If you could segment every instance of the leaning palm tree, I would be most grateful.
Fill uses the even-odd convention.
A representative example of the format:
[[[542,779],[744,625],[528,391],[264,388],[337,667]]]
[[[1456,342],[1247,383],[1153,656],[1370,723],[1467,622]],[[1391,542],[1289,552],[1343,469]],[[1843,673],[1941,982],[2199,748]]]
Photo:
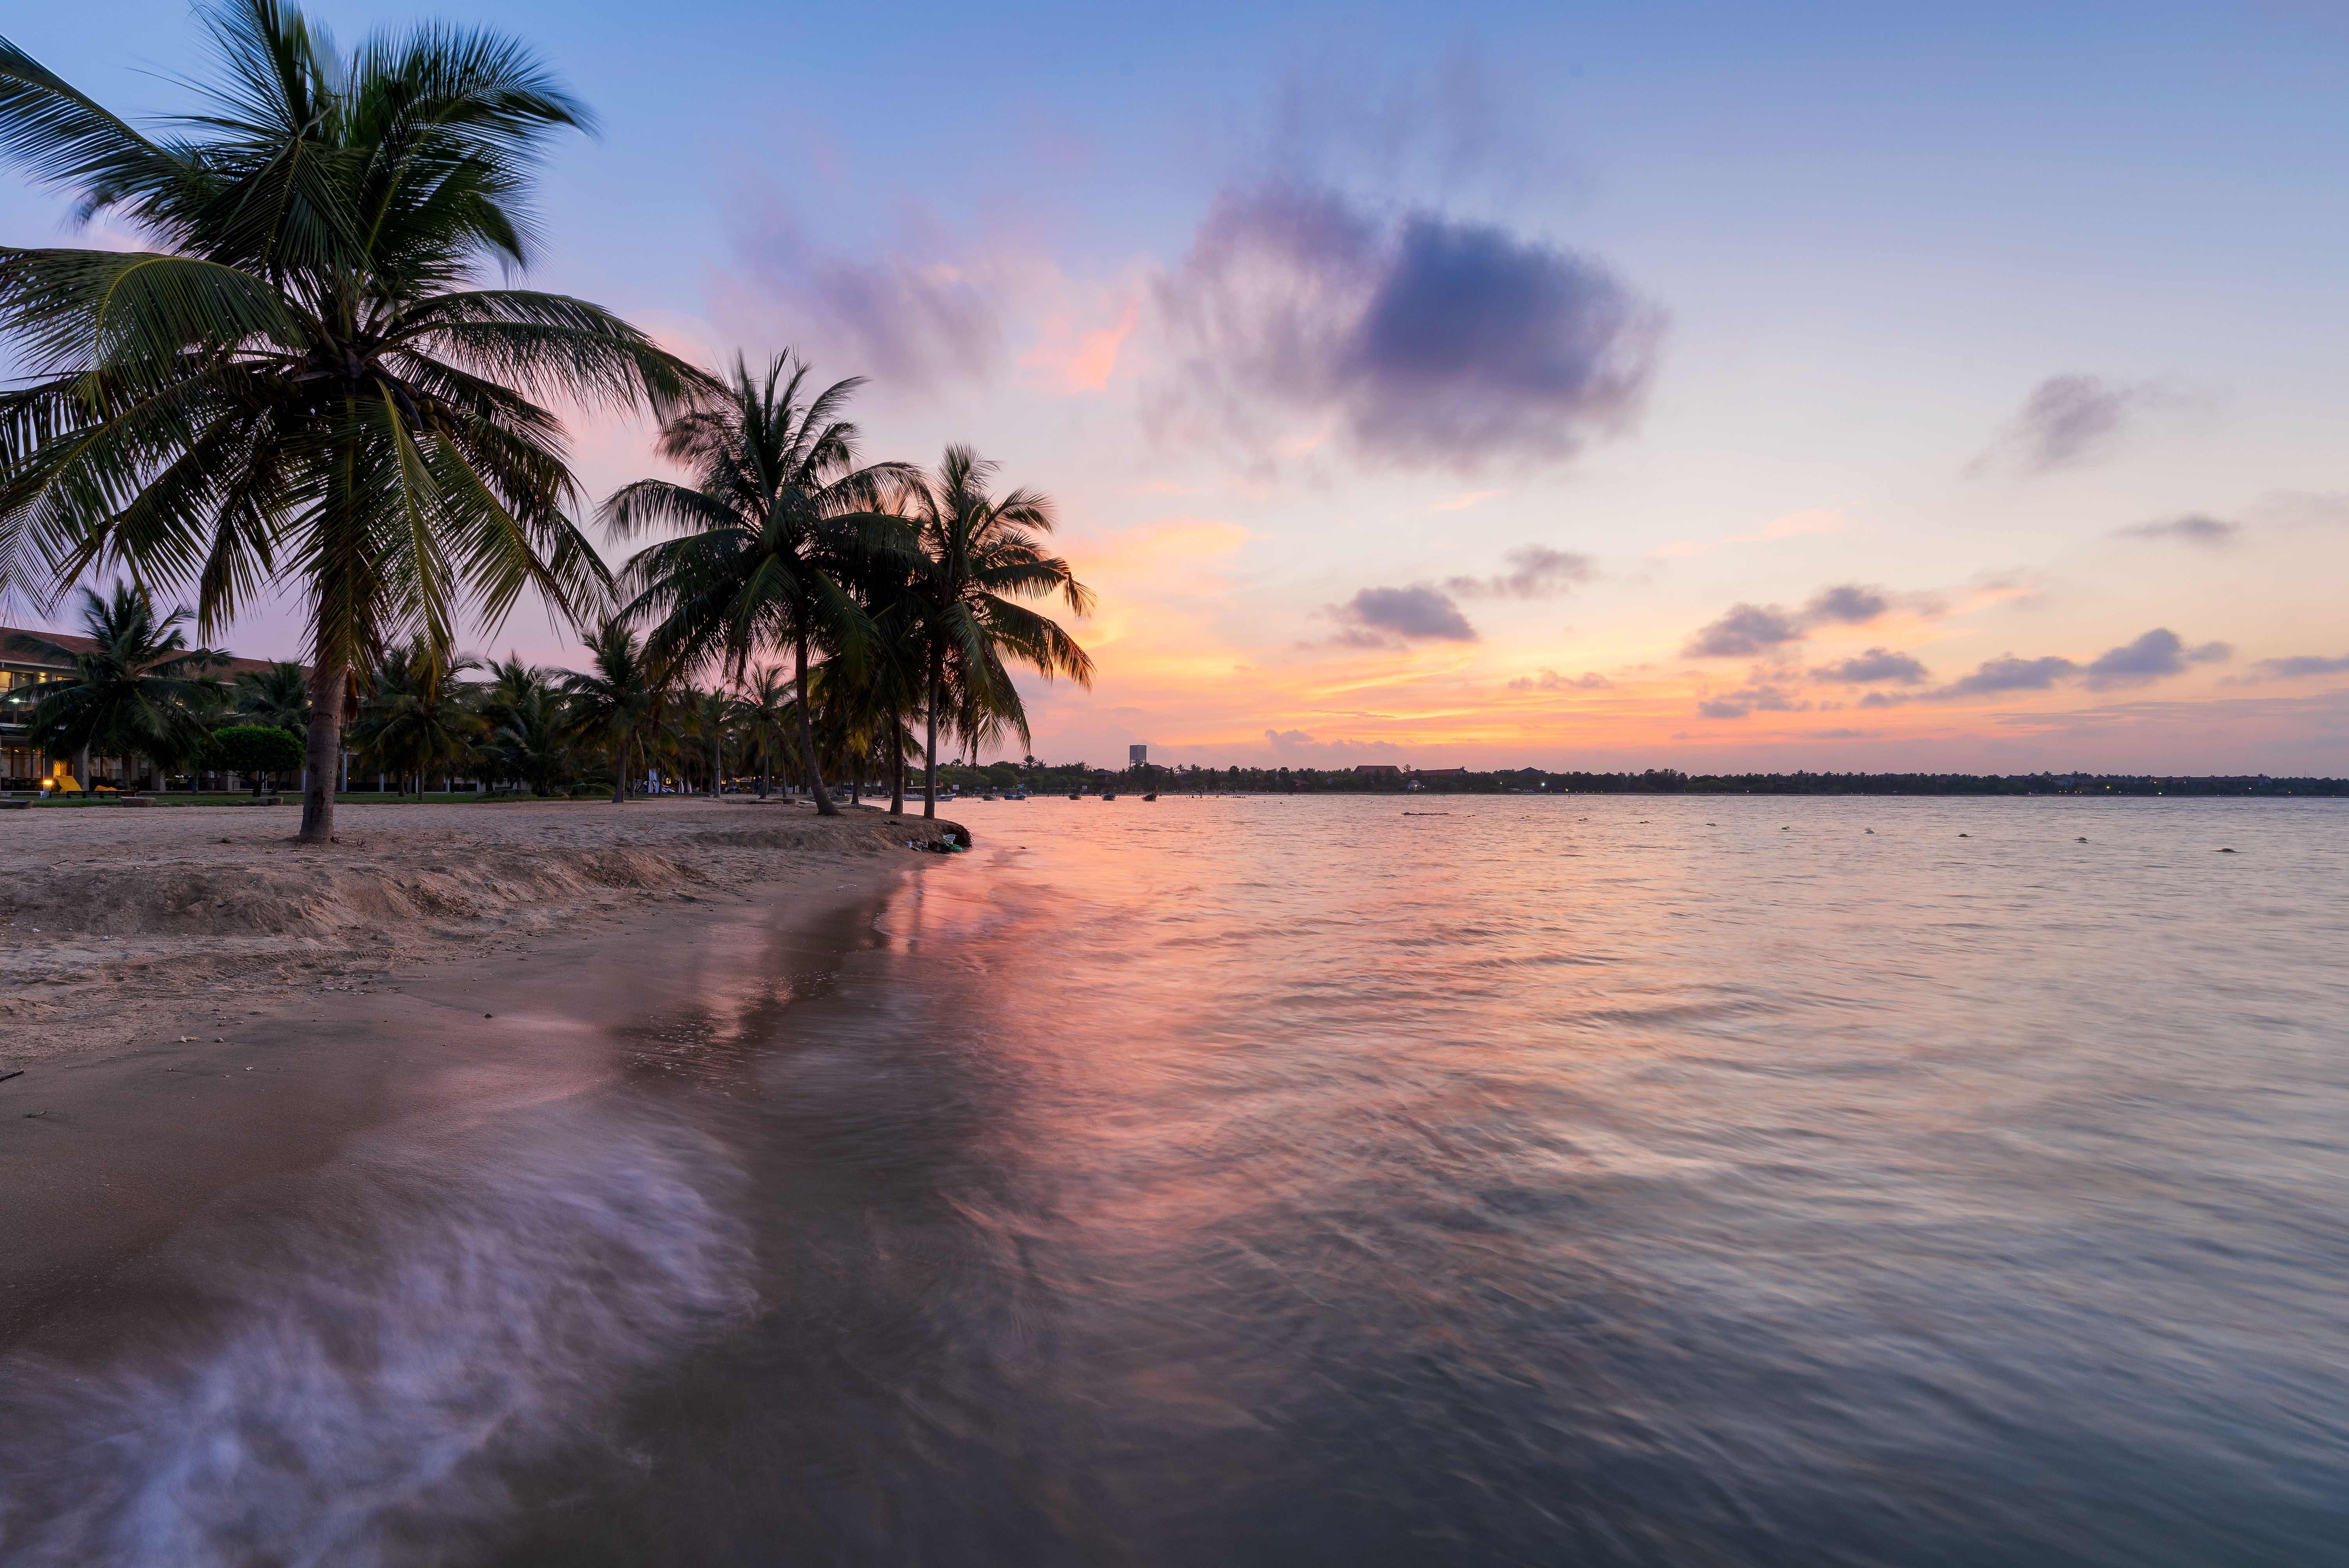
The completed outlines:
[[[373,689],[350,730],[356,751],[402,778],[414,777],[419,799],[425,792],[425,775],[436,767],[448,772],[476,758],[475,746],[487,727],[455,677],[480,665],[472,656],[444,657],[421,636],[385,658],[374,673]]]
[[[587,642],[593,668],[586,674],[565,672],[560,683],[570,702],[573,732],[582,744],[601,746],[612,758],[615,804],[625,804],[630,749],[640,748],[658,724],[666,702],[667,683],[659,667],[647,658],[646,647],[621,619],[608,618]]]
[[[813,652],[823,650],[860,669],[869,635],[866,618],[847,584],[874,531],[890,525],[876,511],[885,487],[906,478],[903,464],[857,465],[855,426],[838,416],[862,378],[846,379],[809,396],[811,368],[787,349],[757,376],[739,355],[723,401],[681,414],[664,426],[657,450],[695,471],[694,487],[650,478],[624,486],[605,501],[602,514],[616,537],[629,537],[657,526],[678,530],[680,536],[643,549],[623,570],[622,586],[634,595],[623,614],[655,623],[649,640],[657,657],[682,664],[707,661],[737,680],[759,651],[788,645],[793,651],[795,685],[803,690]],[[823,785],[804,703],[799,727],[802,764],[820,814],[838,814]]]
[[[159,619],[144,590],[118,583],[108,598],[84,589],[81,622],[91,649],[78,651],[33,634],[18,634],[8,639],[11,648],[66,661],[74,672],[63,679],[42,684],[28,726],[27,740],[46,751],[143,758],[165,773],[201,751],[208,736],[199,713],[217,703],[217,677],[205,673],[228,664],[224,655],[189,647],[179,627],[191,614],[182,608]]]
[[[0,248],[0,325],[30,383],[0,397],[0,587],[47,595],[101,571],[194,588],[198,630],[208,635],[264,593],[296,583],[309,619],[312,696],[303,840],[328,841],[348,677],[415,633],[444,656],[466,612],[494,626],[528,590],[569,619],[599,603],[609,584],[598,557],[565,513],[578,498],[554,402],[672,409],[709,383],[604,308],[573,298],[483,284],[483,268],[523,269],[534,250],[526,200],[534,165],[554,132],[589,127],[589,115],[522,45],[498,33],[434,24],[372,37],[347,56],[287,0],[204,0],[202,14],[221,68],[202,109],[151,138],[101,108],[12,45],[0,40],[0,156],[144,237],[148,251]]]
[[[1059,624],[1014,600],[1061,595],[1074,614],[1089,614],[1094,599],[1062,559],[1047,553],[1040,537],[1054,528],[1053,503],[1043,494],[1022,488],[994,498],[987,490],[998,469],[966,445],[948,446],[936,472],[905,496],[917,539],[909,591],[922,604],[926,720],[925,817],[936,814],[938,731],[941,718],[959,709],[974,718],[995,714],[1025,731],[1024,711],[1002,662],[1006,654],[1048,677],[1062,674],[1089,688],[1093,667],[1090,656]],[[950,665],[962,676],[959,702],[950,707],[947,683]]]

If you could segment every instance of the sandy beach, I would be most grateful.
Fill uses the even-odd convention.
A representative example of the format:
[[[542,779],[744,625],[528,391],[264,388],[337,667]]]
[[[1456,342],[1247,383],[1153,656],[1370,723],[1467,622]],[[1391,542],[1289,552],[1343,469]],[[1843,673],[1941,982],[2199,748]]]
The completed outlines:
[[[293,807],[46,810],[2,818],[7,873],[1,976],[0,1136],[0,1344],[38,1330],[95,1334],[126,1298],[120,1269],[223,1195],[325,1163],[357,1133],[406,1118],[473,1117],[492,1135],[500,1108],[540,1103],[630,1075],[724,1095],[733,1067],[719,1028],[675,1038],[632,1036],[631,1021],[689,1016],[789,995],[793,977],[825,969],[850,944],[896,877],[936,860],[906,849],[952,825],[856,810],[827,821],[801,805],[687,801],[342,807],[331,851],[296,848]]]
[[[605,800],[338,807],[336,845],[322,851],[295,844],[295,806],[38,810],[0,815],[0,1071],[200,1036],[204,1040],[360,987],[390,984],[413,965],[560,933],[578,934],[654,908],[685,908],[769,883],[772,893],[832,885],[909,861],[906,841],[931,841],[947,824],[857,809],[828,821],[802,804],[693,798],[613,805]]]

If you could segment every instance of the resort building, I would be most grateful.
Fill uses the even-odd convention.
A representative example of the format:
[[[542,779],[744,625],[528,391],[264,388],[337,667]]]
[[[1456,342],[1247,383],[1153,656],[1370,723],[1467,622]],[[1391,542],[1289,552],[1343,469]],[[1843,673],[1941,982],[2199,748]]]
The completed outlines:
[[[0,790],[47,789],[72,792],[102,785],[111,788],[140,782],[149,767],[142,759],[94,757],[49,757],[32,745],[26,735],[31,711],[39,699],[38,686],[71,676],[71,667],[65,660],[13,645],[18,636],[35,637],[76,653],[93,651],[96,645],[87,637],[43,630],[0,626]],[[217,674],[224,686],[243,672],[264,672],[273,666],[265,660],[234,659]]]

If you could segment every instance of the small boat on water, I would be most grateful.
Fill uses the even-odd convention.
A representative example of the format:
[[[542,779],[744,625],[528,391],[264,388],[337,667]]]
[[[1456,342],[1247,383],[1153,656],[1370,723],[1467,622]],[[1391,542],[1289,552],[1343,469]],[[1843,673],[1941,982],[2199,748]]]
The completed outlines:
[[[1115,790],[1103,790],[1100,798],[1104,801],[1113,801],[1118,798]]]
[[[1071,792],[1068,798],[1072,800],[1080,800],[1082,797],[1081,790]]]
[[[1026,800],[1029,797],[1028,792],[1023,789],[1017,789],[1006,793],[1004,799],[1008,800]]]
[[[1146,802],[1154,802],[1158,798],[1157,793],[1152,792],[1143,795],[1143,799]]]

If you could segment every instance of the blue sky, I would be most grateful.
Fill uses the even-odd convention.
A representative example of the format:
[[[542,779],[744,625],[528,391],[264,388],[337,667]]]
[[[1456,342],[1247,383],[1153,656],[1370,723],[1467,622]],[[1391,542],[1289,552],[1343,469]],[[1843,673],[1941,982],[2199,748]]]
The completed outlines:
[[[1061,500],[1070,558],[1102,591],[1096,690],[1032,687],[1040,753],[1115,757],[1129,739],[1190,759],[1692,767],[2236,769],[2349,773],[2349,672],[2336,584],[2349,562],[2349,12],[2285,3],[2220,5],[940,8],[483,5],[461,14],[530,39],[603,118],[603,135],[562,148],[547,171],[540,285],[599,299],[703,357],[800,345],[827,371],[874,377],[859,404],[874,454],[925,459],[965,438]],[[201,57],[183,5],[136,1],[12,17],[7,36],[113,108],[176,109]],[[582,428],[580,469],[597,492],[650,468],[641,428]],[[0,232],[17,244],[63,240],[53,200],[0,181]],[[343,38],[434,12],[356,4],[316,10]],[[560,661],[563,640],[525,611],[495,641]],[[295,616],[239,629],[241,649],[293,651]],[[1837,586],[1861,590],[1857,619],[1808,609]],[[1714,634],[1744,605],[1770,637]]]

